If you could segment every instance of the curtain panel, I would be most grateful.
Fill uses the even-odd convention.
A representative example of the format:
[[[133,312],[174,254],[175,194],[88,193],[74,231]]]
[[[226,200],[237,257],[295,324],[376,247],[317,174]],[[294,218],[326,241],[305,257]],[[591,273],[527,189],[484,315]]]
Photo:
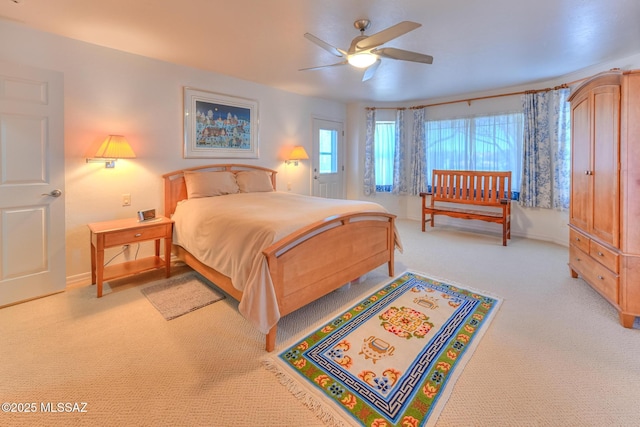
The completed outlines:
[[[375,146],[375,139],[376,115],[374,109],[366,109],[366,127],[365,148],[364,181],[364,193],[366,196],[375,195],[376,190],[375,177],[375,158],[374,154]]]
[[[567,210],[569,206],[570,176],[570,109],[567,100],[570,93],[570,89],[564,89],[533,93],[528,93],[522,96],[522,102],[524,114],[524,129],[522,177],[520,203],[523,207],[542,208],[561,210]]]
[[[393,185],[391,191],[392,194],[407,194],[407,187],[405,163],[405,127],[404,110],[397,110],[396,114],[395,137],[395,145],[393,166]]]
[[[411,164],[411,179],[410,183],[409,194],[417,196],[419,193],[428,191],[427,185],[426,162],[426,149],[425,130],[426,108],[413,109],[413,132],[411,140],[410,152]]]

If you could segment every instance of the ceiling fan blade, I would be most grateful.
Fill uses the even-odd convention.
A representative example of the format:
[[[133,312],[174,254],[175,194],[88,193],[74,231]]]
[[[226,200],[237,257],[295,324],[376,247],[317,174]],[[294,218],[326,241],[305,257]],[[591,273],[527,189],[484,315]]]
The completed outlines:
[[[349,63],[346,60],[341,62],[333,64],[318,66],[300,69],[298,70],[301,71],[310,71],[322,69],[336,66],[345,65]]]
[[[401,60],[429,64],[433,64],[433,58],[432,56],[410,51],[394,48],[383,48],[379,49],[374,49],[371,53],[378,55],[384,58],[388,58],[397,60]]]
[[[377,69],[380,65],[382,61],[378,58],[375,62],[366,69],[363,75],[362,81],[366,81],[372,78],[374,75]]]
[[[335,47],[324,41],[309,33],[305,33],[304,36],[306,38],[335,56],[340,57],[346,56],[347,53],[345,51]]]
[[[372,49],[398,37],[411,31],[421,26],[421,24],[410,21],[404,21],[397,24],[372,35],[361,41],[356,44],[356,47],[360,50]]]

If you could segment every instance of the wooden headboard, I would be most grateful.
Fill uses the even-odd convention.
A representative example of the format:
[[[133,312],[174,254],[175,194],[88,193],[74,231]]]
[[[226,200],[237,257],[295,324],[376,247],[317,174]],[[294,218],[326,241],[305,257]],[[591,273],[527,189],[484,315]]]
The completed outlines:
[[[276,188],[276,177],[277,171],[270,169],[258,166],[239,164],[214,164],[212,165],[206,165],[183,169],[171,172],[163,175],[164,183],[164,215],[169,218],[173,214],[178,203],[182,200],[187,199],[187,192],[184,177],[184,171],[229,171],[235,173],[248,170],[259,170],[264,171],[270,174],[272,184],[274,191]]]

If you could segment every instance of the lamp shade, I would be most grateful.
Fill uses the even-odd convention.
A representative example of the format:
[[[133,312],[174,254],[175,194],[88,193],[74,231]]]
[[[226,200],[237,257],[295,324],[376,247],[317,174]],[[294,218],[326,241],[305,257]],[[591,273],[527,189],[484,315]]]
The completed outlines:
[[[309,159],[309,157],[304,147],[300,146],[296,146],[292,151],[289,156],[289,160],[304,160]]]
[[[109,135],[103,142],[97,151],[94,157],[97,158],[115,159],[128,158],[135,158],[136,156],[134,152],[124,136],[118,135]]]

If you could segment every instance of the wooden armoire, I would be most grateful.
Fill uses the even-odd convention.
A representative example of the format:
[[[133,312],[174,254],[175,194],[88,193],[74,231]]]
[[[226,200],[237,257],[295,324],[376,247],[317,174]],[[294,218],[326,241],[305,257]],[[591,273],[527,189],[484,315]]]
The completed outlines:
[[[580,277],[596,290],[618,310],[621,325],[628,328],[632,327],[636,316],[640,316],[640,70],[624,71],[615,69],[594,76],[580,84],[570,95],[572,136],[571,157],[572,157],[570,215],[570,266],[572,277]]]

